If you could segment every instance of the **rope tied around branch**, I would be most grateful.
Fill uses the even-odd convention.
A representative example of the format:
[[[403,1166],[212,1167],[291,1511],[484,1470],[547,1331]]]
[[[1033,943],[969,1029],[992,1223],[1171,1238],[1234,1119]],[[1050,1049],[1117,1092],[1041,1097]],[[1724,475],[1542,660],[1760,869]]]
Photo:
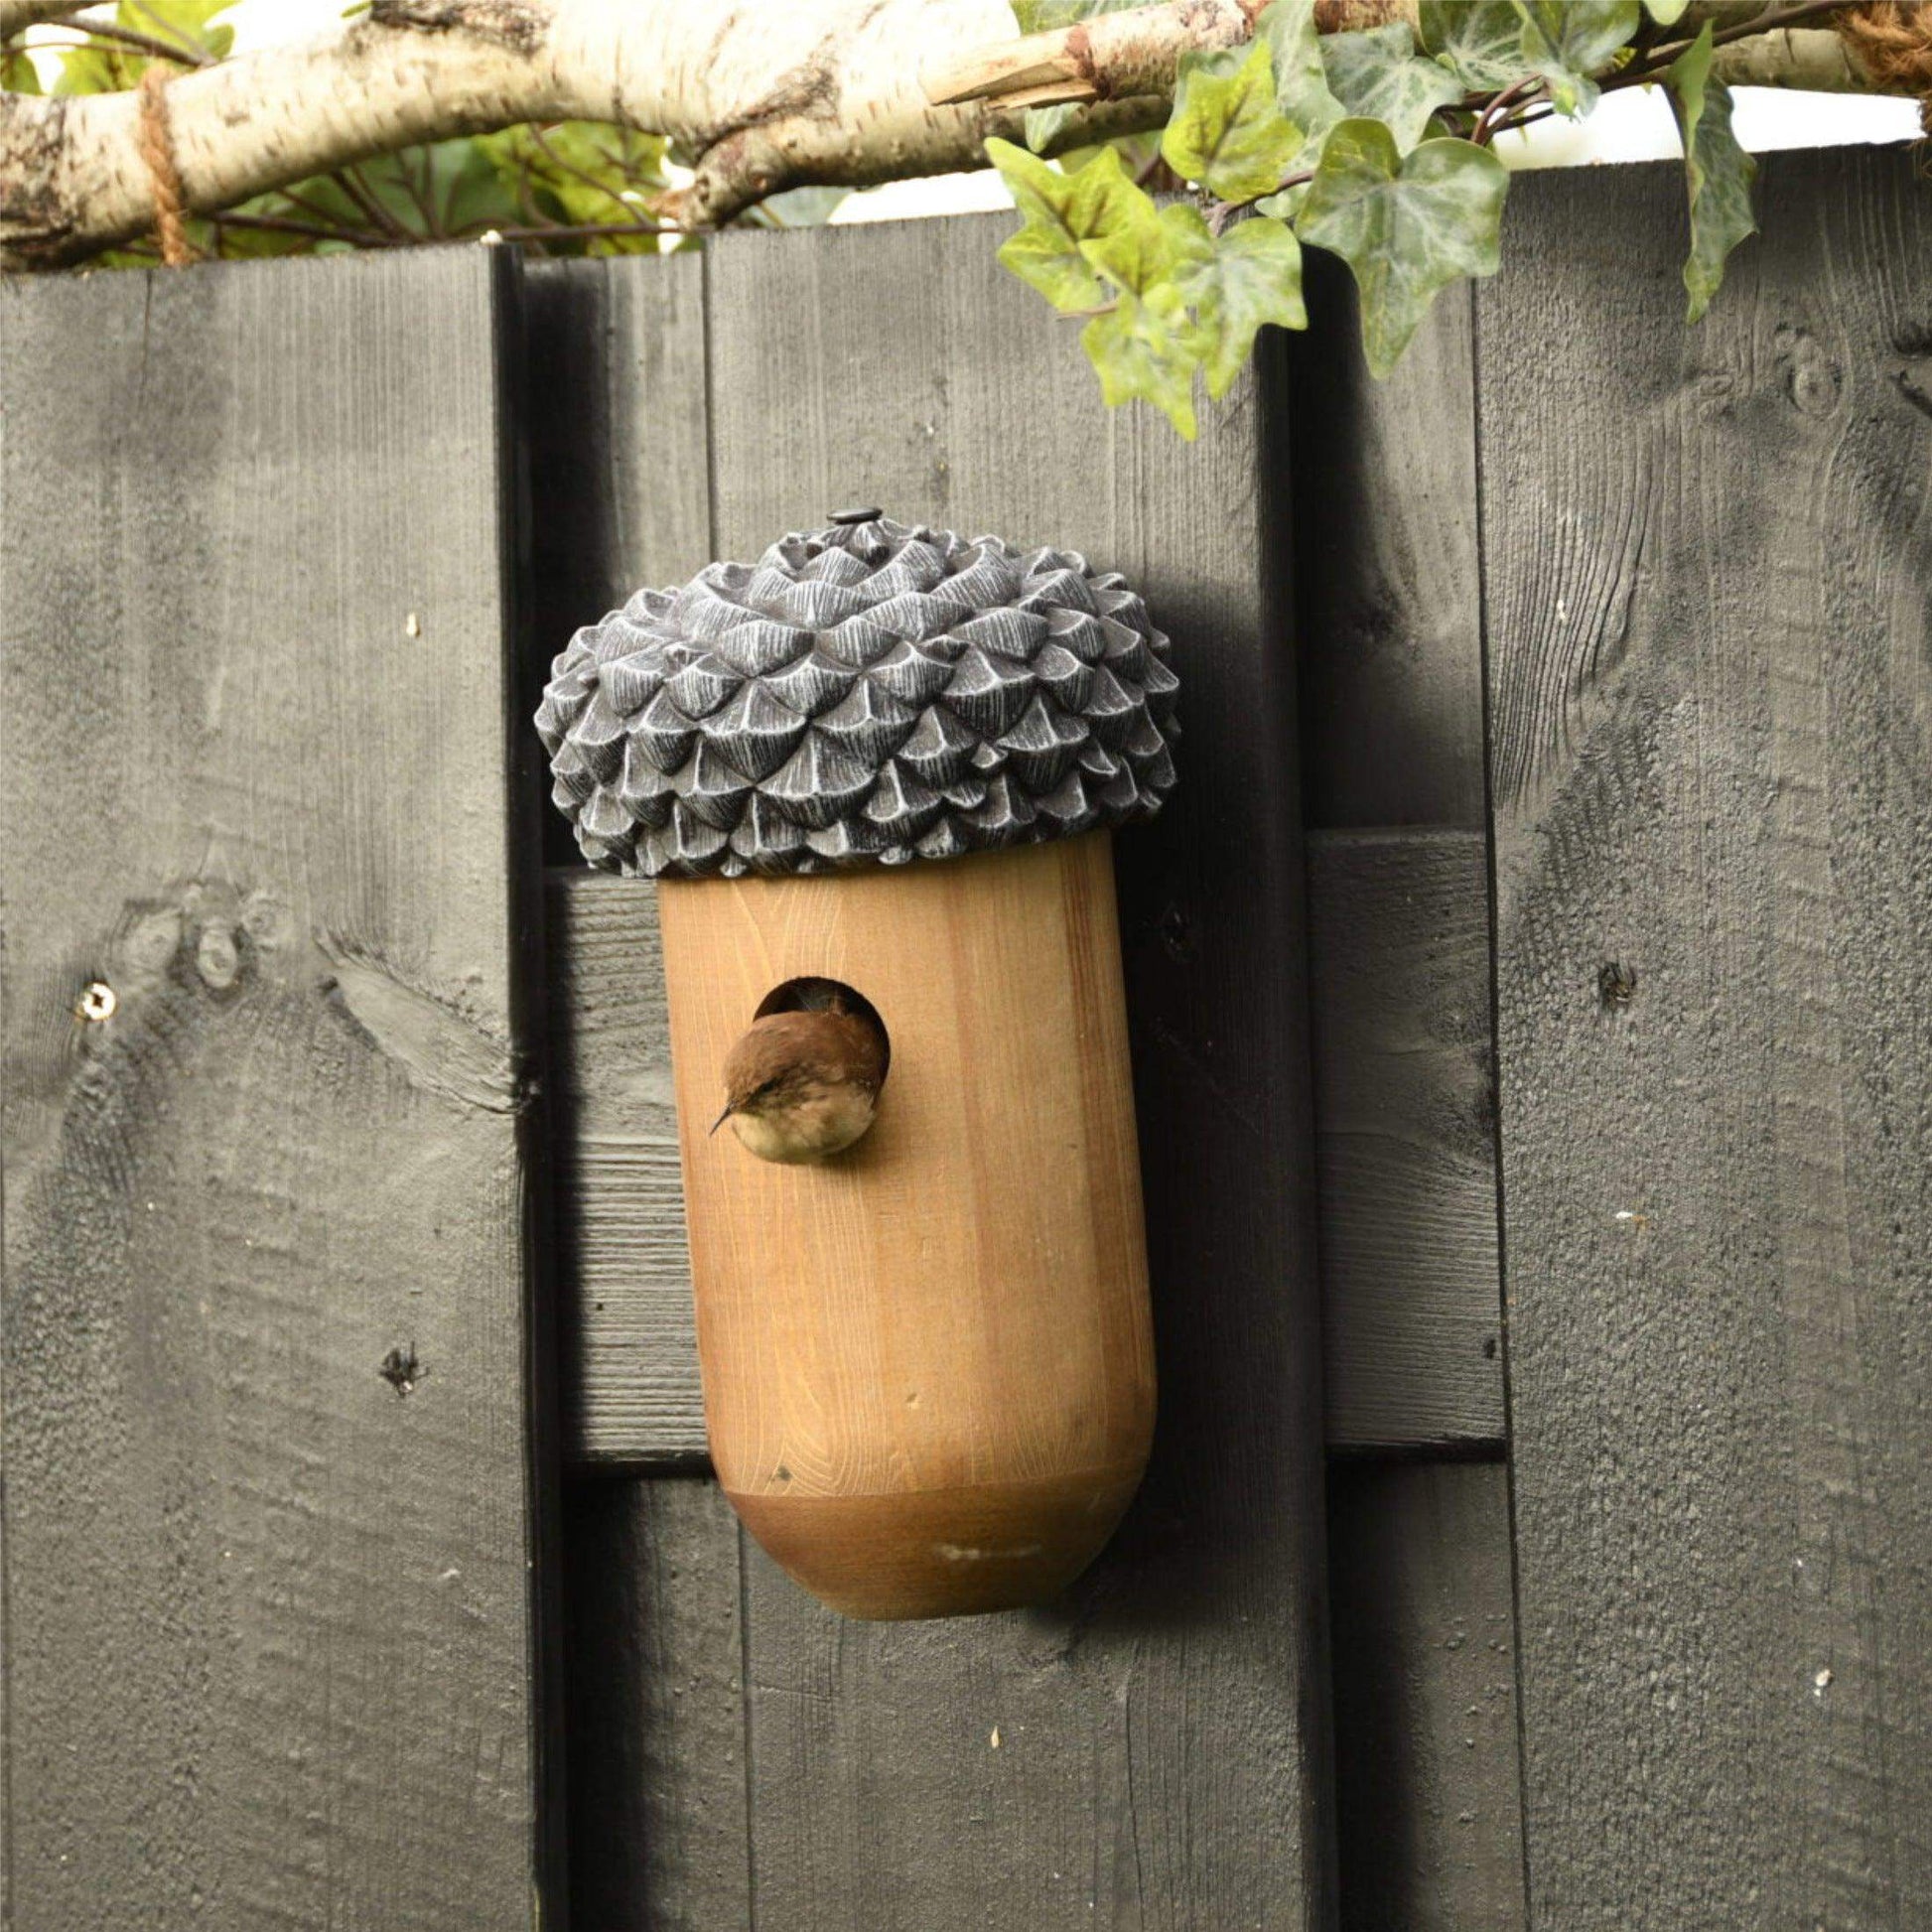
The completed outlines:
[[[138,87],[138,148],[150,176],[156,230],[165,266],[184,267],[201,259],[187,236],[185,195],[175,156],[163,95],[172,75],[159,62],[149,62]]]
[[[1833,22],[1879,91],[1914,95],[1920,100],[1921,129],[1932,140],[1932,8],[1914,0],[1866,0],[1866,4],[1845,9]]]

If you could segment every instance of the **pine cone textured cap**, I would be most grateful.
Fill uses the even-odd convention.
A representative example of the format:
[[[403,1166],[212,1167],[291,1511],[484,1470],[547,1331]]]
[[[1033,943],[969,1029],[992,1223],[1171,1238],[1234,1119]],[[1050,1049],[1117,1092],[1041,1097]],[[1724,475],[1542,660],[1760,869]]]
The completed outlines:
[[[535,722],[552,761],[553,795],[592,865],[647,877],[818,872],[851,865],[943,858],[1121,825],[1153,815],[1173,783],[1174,679],[1168,640],[1117,573],[1094,574],[1080,555],[898,523],[874,513],[842,512],[827,528],[780,538],[755,566],[717,562],[679,590],[647,590],[576,636],[556,661]]]

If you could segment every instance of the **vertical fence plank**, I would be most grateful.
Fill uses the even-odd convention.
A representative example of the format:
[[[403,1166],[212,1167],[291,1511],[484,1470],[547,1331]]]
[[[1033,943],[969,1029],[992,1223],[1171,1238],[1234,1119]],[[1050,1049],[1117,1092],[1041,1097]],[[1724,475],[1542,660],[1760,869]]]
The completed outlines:
[[[567,1485],[565,1519],[571,1907],[581,1923],[602,1932],[726,1932],[750,1923],[740,1550],[736,1519],[708,1480],[589,1477]],[[548,878],[548,1083],[555,1158],[566,1436],[579,1464],[610,1457],[613,1444],[672,1444],[672,1450],[615,1459],[689,1464],[703,1441],[654,893],[649,884],[591,875],[548,807],[557,867]],[[533,631],[537,672],[580,624],[596,621],[643,586],[679,583],[711,558],[704,262],[689,255],[536,264],[525,270]],[[524,692],[523,723],[538,697]]]
[[[550,1114],[555,1149],[564,1419],[567,1451],[575,1461],[678,1459],[610,1453],[615,1444],[703,1441],[653,888],[589,873],[561,813],[545,807],[546,850],[555,863],[547,891]],[[535,263],[526,268],[532,663],[524,715],[534,714],[548,663],[580,625],[596,621],[642,587],[678,584],[711,559],[703,260],[691,255]]]
[[[1309,844],[1315,1132],[1320,1181],[1327,1439],[1331,1448],[1496,1449],[1504,1438],[1494,1149],[1490,948],[1486,856],[1480,834],[1411,830],[1314,834]]]
[[[1344,1932],[1520,1932],[1525,1923],[1507,1473],[1490,1462],[1348,1462],[1331,1469],[1331,1597],[1334,1614],[1336,1755]]]
[[[1117,842],[1162,1375],[1163,1420],[1147,1486],[1113,1547],[1061,1607],[921,1631],[837,1623],[757,1558],[747,1568],[756,1901],[760,1932],[915,1924],[924,1932],[974,1925],[1316,1928],[1330,1919],[1318,1337],[1314,1302],[1293,655],[1285,602],[1285,454],[1275,440],[1281,397],[1269,375],[1245,383],[1189,449],[1161,422],[1106,411],[1068,331],[993,259],[1003,220],[722,237],[712,257],[713,475],[720,554],[752,556],[774,535],[853,501],[1022,542],[1067,544],[1128,575],[1174,637],[1182,683],[1183,782],[1162,820]]]
[[[1536,1923],[1578,1930],[1733,1925],[1780,1931],[1932,1924],[1932,1391],[1926,1371],[1932,1209],[1932,900],[1929,897],[1932,515],[1926,458],[1932,208],[1904,151],[1845,150],[1763,163],[1760,238],[1740,253],[1706,323],[1683,330],[1681,184],[1675,170],[1598,171],[1517,184],[1502,277],[1477,300],[1494,805],[1509,1370],[1515,1431],[1529,1876]]]
[[[1340,260],[1315,254],[1309,261],[1310,331],[1291,340],[1296,467],[1296,589],[1309,838],[1319,1230],[1329,1445],[1354,1450],[1500,1451],[1506,1439],[1496,1190],[1490,911],[1487,876],[1473,308],[1466,286],[1439,297],[1397,370],[1381,381],[1367,374],[1353,280]],[[1470,1721],[1464,1694],[1471,1657],[1449,1653],[1440,1626],[1486,1627],[1512,1564],[1506,1468],[1336,1467],[1329,1486],[1337,1727],[1337,1843],[1342,1923],[1353,1932],[1519,1926],[1523,1919],[1518,1749],[1513,1724]],[[1458,1783],[1477,1801],[1447,1802]]]
[[[588,1478],[566,1484],[564,1520],[570,1641],[571,1906],[575,1923],[598,1932],[738,1932],[751,1923],[739,1539],[737,1520],[714,1481],[666,1476],[646,1479]]]
[[[1311,827],[1482,827],[1483,817],[1480,594],[1476,516],[1474,391],[1469,289],[1451,289],[1440,297],[1394,373],[1371,378],[1361,352],[1358,306],[1349,270],[1335,257],[1311,253],[1307,261],[1310,331],[1291,340],[1289,358],[1296,444],[1310,455],[1295,477],[1295,556],[1307,822]]]
[[[553,870],[546,893],[552,1055],[550,1095],[558,1132],[560,1253],[568,1295],[566,1353],[569,1447],[574,1467],[702,1467],[706,1451],[655,888],[646,882],[593,873],[579,861],[576,871]]]
[[[509,264],[483,251],[0,283],[0,904],[4,904],[4,1327],[7,1780],[12,1924],[42,1929],[107,1925],[512,1927],[562,1912],[546,1868],[534,1686],[538,1498],[523,1115],[522,935],[506,739],[511,652],[502,549]],[[89,983],[112,989],[112,1018],[75,1019]]]

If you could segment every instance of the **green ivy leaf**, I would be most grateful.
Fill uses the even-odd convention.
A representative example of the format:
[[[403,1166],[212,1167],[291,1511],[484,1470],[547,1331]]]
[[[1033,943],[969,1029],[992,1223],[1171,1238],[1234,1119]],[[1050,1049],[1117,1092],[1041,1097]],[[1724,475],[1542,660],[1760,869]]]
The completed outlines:
[[[1138,396],[1161,409],[1183,439],[1194,441],[1197,431],[1191,379],[1200,359],[1198,337],[1179,294],[1172,285],[1159,285],[1145,299],[1123,292],[1115,309],[1090,321],[1082,331],[1081,344],[1100,376],[1104,401],[1111,407]]]
[[[1026,109],[1023,122],[1023,137],[1028,148],[1037,154],[1043,154],[1080,111],[1079,104],[1066,103]]]
[[[421,198],[429,209],[430,232],[457,236],[519,223],[519,211],[490,156],[474,139],[460,138],[427,145],[420,149]],[[361,170],[371,189],[412,231],[425,232],[425,219],[403,177],[403,156],[376,157]],[[622,220],[625,212],[614,205],[595,218],[602,221]]]
[[[1197,208],[1191,203],[1173,203],[1145,218],[1129,220],[1102,237],[1080,243],[1082,256],[1118,287],[1144,297],[1161,284],[1172,280],[1184,265],[1213,257],[1214,240]]]
[[[1316,31],[1313,0],[1272,0],[1256,20],[1256,37],[1268,46],[1275,77],[1276,103],[1283,116],[1305,131],[1307,138],[1318,137],[1347,111],[1331,91],[1322,55],[1322,38]]]
[[[233,0],[149,0],[145,6],[134,0],[120,0],[114,15],[117,25],[163,40],[171,39],[216,60],[225,57],[233,45],[232,26],[210,24],[214,16],[233,4]],[[66,96],[126,89],[138,85],[149,63],[148,57],[122,48],[102,45],[65,51],[53,91]]]
[[[1523,18],[1514,0],[1421,0],[1418,23],[1421,46],[1452,74],[1467,93],[1495,93],[1530,76],[1534,71],[1523,56]]]
[[[1731,129],[1731,97],[1724,81],[1710,78],[1714,48],[1712,23],[1707,19],[1697,40],[1666,71],[1665,82],[1684,144],[1691,226],[1691,250],[1683,272],[1689,296],[1688,321],[1700,322],[1723,279],[1725,260],[1731,249],[1757,229],[1750,205],[1755,160],[1738,145]]]
[[[1425,141],[1404,158],[1388,128],[1377,120],[1346,119],[1330,131],[1298,223],[1303,240],[1347,259],[1361,292],[1363,342],[1370,369],[1380,377],[1394,367],[1440,289],[1462,277],[1494,274],[1499,264],[1499,225],[1509,173],[1491,152],[1464,140],[1442,138]]]
[[[1515,0],[1522,19],[1522,54],[1527,68],[1545,78],[1552,103],[1566,116],[1581,117],[1593,107],[1600,91],[1590,75],[1604,68],[1637,32],[1641,18],[1639,0]]]
[[[1687,10],[1689,0],[1644,0],[1645,10],[1654,22],[1663,28],[1675,25]]]
[[[42,90],[38,72],[34,64],[23,49],[10,44],[0,47],[0,92],[39,94]]]
[[[1256,215],[1238,222],[1216,240],[1194,208],[1182,207],[1163,209],[1163,218],[1185,217],[1198,232],[1194,246],[1177,260],[1173,270],[1174,287],[1194,310],[1208,394],[1218,399],[1231,387],[1249,356],[1257,333],[1265,323],[1298,330],[1308,327],[1302,288],[1302,253],[1294,232],[1282,221]]]
[[[1134,135],[1122,136],[1106,142],[1096,142],[1065,150],[1056,157],[1062,169],[1070,172],[1083,167],[1105,148],[1111,147],[1118,152],[1129,178],[1138,182],[1149,169],[1160,165],[1160,146],[1161,132],[1157,129]]]
[[[1015,144],[989,138],[985,150],[1014,196],[1024,223],[998,250],[1001,262],[1064,313],[1095,307],[1107,299],[1107,285],[1081,251],[1081,245],[1156,217],[1153,200],[1127,177],[1118,151],[1106,147],[1077,172],[1065,173]]]
[[[1407,153],[1423,139],[1430,119],[1437,109],[1458,101],[1465,88],[1443,65],[1417,55],[1414,33],[1404,21],[1379,28],[1325,36],[1322,50],[1329,87],[1350,116],[1380,120],[1389,128],[1400,151]]]
[[[1305,146],[1304,130],[1282,115],[1276,104],[1274,71],[1267,43],[1257,41],[1246,54],[1211,53],[1183,55],[1175,102],[1162,145],[1163,158],[1176,174],[1228,202],[1249,203],[1276,190]]]
[[[159,26],[164,36],[187,42],[214,58],[224,58],[233,46],[233,28],[227,24],[213,25],[214,17],[232,8],[235,0],[120,0],[116,15],[119,25],[153,34]]]
[[[52,92],[60,96],[80,96],[127,89],[137,86],[148,62],[145,57],[107,46],[85,46],[64,50]]]
[[[509,201],[505,212],[490,214],[481,225],[607,225],[648,219],[650,199],[668,186],[664,170],[666,144],[661,138],[615,125],[586,121],[517,125],[476,139],[471,145],[489,161]],[[654,250],[655,235],[636,237],[597,237],[587,245],[596,254]]]

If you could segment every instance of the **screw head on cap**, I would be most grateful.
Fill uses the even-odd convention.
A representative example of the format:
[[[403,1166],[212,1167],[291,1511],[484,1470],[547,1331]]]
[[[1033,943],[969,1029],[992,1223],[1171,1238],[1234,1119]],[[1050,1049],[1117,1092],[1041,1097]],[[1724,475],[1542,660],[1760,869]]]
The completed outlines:
[[[829,521],[833,526],[852,526],[881,520],[883,512],[880,508],[871,506],[860,506],[835,511],[830,514]]]

